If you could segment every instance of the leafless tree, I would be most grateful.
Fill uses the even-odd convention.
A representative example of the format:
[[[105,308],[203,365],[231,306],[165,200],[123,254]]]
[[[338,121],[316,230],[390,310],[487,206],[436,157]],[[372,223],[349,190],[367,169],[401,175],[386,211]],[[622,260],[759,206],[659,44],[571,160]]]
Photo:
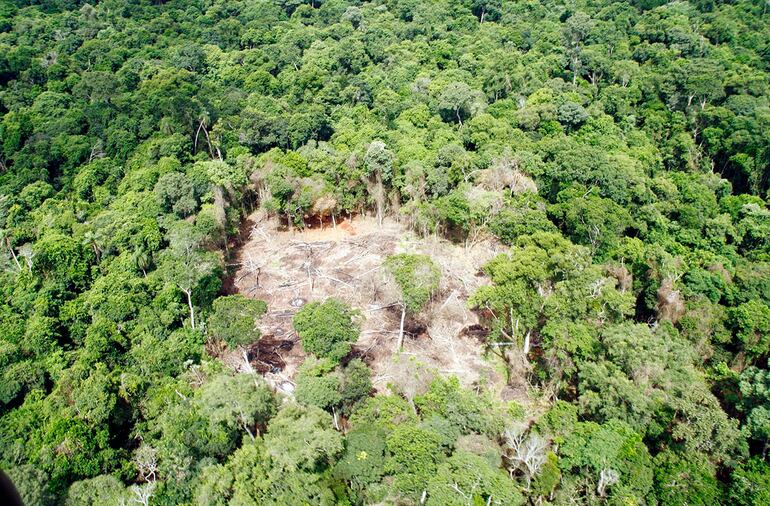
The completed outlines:
[[[597,493],[601,497],[605,497],[606,491],[607,488],[615,484],[619,481],[620,476],[618,472],[612,469],[607,468],[601,470],[600,474],[600,478],[596,489]]]
[[[495,159],[488,169],[481,170],[477,179],[482,188],[497,192],[502,192],[507,189],[510,195],[525,193],[537,193],[538,189],[536,183],[523,171],[521,161],[509,152],[499,158]]]
[[[685,307],[683,298],[681,292],[675,288],[675,283],[679,277],[674,277],[668,276],[663,281],[657,292],[657,299],[656,310],[659,320],[668,320],[675,324],[685,312]]]
[[[505,430],[503,434],[504,446],[504,456],[511,478],[516,471],[523,473],[527,483],[526,488],[530,487],[532,478],[536,476],[546,461],[548,442],[540,435],[528,431],[526,424],[519,424]]]
[[[130,502],[139,504],[143,506],[149,506],[149,501],[153,494],[155,486],[155,482],[149,482],[142,485],[132,485],[130,488],[131,492],[135,495],[131,498]]]
[[[145,482],[153,482],[157,479],[156,474],[158,469],[157,454],[157,450],[150,446],[143,443],[137,450],[134,456],[134,460],[141,479]]]

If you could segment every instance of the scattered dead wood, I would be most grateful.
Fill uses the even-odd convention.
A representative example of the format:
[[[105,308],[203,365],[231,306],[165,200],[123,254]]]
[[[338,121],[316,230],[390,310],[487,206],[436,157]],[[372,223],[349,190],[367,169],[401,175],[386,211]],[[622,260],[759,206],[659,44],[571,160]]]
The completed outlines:
[[[487,337],[490,333],[490,330],[482,325],[478,324],[473,324],[463,328],[460,332],[460,335],[466,337],[471,337],[476,339],[481,342],[485,342]]]
[[[351,361],[355,359],[359,359],[369,366],[371,366],[375,359],[374,355],[370,351],[369,349],[365,349],[357,346],[353,346],[351,350],[340,362],[343,367],[347,366]]]
[[[273,380],[277,386],[293,379],[306,356],[292,328],[291,319],[302,304],[335,297],[361,311],[361,336],[344,363],[359,357],[372,368],[377,390],[385,390],[404,364],[394,360],[393,354],[400,326],[400,307],[381,273],[382,262],[389,255],[402,252],[429,254],[441,267],[442,281],[434,301],[418,317],[405,322],[404,353],[415,360],[406,368],[412,373],[416,364],[436,372],[456,374],[463,385],[471,386],[482,378],[498,392],[506,387],[506,380],[489,361],[484,346],[479,345],[487,331],[479,325],[479,315],[467,307],[467,298],[480,286],[489,282],[480,268],[505,248],[497,243],[481,242],[467,249],[436,237],[419,237],[401,223],[386,219],[381,227],[374,218],[357,217],[354,222],[338,220],[335,226],[287,230],[275,217],[265,218],[254,213],[250,240],[235,252],[239,268],[232,278],[241,294],[267,301],[269,311],[257,324],[265,337],[248,349],[248,358],[254,370]],[[243,364],[242,351],[230,363]]]
[[[430,335],[428,334],[428,330],[427,325],[419,321],[415,320],[406,320],[404,326],[404,334],[408,337],[414,339],[418,339],[425,338],[430,339]]]
[[[249,347],[246,353],[247,358],[255,370],[261,373],[273,372],[273,373],[281,371],[286,365],[282,352],[288,352],[292,350],[295,344],[295,340],[291,339],[277,339],[273,336],[267,335]]]

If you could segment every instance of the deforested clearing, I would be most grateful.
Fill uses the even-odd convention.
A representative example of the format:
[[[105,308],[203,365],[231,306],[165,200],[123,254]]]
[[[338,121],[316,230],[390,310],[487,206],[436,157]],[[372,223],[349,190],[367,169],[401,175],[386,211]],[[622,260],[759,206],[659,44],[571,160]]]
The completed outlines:
[[[298,341],[290,319],[298,308],[309,302],[337,298],[361,312],[361,335],[354,347],[353,355],[361,357],[372,369],[375,389],[386,390],[390,382],[396,386],[413,380],[409,370],[420,367],[437,374],[457,376],[465,387],[484,385],[503,399],[526,400],[526,377],[505,377],[505,359],[487,350],[473,331],[480,327],[478,314],[468,306],[468,298],[480,286],[490,282],[481,270],[495,255],[506,250],[503,245],[491,238],[468,245],[452,243],[438,236],[420,237],[397,220],[389,218],[380,226],[375,217],[359,216],[343,219],[338,223],[311,224],[303,228],[288,228],[276,218],[258,210],[247,218],[250,228],[247,239],[233,255],[237,269],[233,275],[234,286],[238,293],[267,302],[268,311],[257,323],[264,340],[281,340]],[[406,323],[406,336],[402,352],[397,349],[400,309],[392,279],[384,272],[383,263],[387,257],[399,253],[421,253],[429,256],[441,267],[441,283],[426,309]],[[277,386],[293,379],[306,354],[298,344],[280,355],[283,363],[272,364],[264,376]],[[227,360],[236,368],[244,368],[242,353],[235,349]]]

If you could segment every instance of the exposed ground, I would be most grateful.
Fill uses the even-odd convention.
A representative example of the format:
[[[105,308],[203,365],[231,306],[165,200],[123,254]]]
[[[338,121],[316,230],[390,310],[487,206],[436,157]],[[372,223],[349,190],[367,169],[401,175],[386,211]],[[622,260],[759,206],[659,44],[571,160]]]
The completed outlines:
[[[479,269],[504,247],[488,241],[468,247],[437,238],[419,238],[397,221],[386,220],[380,228],[374,218],[360,217],[332,225],[308,227],[304,230],[288,230],[280,227],[277,219],[267,217],[259,211],[247,218],[251,228],[248,238],[236,253],[237,271],[232,280],[235,290],[247,296],[264,300],[268,305],[268,312],[258,324],[262,334],[261,344],[247,352],[251,363],[247,365],[242,351],[225,358],[238,368],[253,367],[263,372],[267,380],[283,390],[291,391],[294,377],[305,355],[291,324],[291,316],[305,303],[337,297],[361,312],[361,336],[353,351],[372,367],[374,387],[381,391],[390,383],[403,385],[413,381],[417,370],[432,370],[444,375],[456,375],[463,385],[470,387],[485,384],[503,398],[525,400],[526,384],[515,378],[506,380],[502,361],[491,354],[484,355],[484,347],[478,340],[478,316],[467,307],[467,300],[477,287],[489,282]],[[425,312],[407,325],[408,332],[402,353],[397,353],[400,309],[397,305],[394,287],[381,268],[385,256],[404,252],[428,254],[442,270],[441,288]]]

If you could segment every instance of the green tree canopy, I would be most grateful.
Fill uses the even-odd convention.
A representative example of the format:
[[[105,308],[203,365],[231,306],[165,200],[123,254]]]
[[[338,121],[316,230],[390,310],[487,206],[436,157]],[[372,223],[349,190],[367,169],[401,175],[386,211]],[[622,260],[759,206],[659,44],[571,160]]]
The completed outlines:
[[[336,363],[349,352],[351,344],[356,342],[360,331],[356,321],[357,313],[337,299],[329,299],[322,303],[311,302],[302,307],[293,318],[293,324],[301,339],[303,347],[306,351],[323,358],[328,358]]]

